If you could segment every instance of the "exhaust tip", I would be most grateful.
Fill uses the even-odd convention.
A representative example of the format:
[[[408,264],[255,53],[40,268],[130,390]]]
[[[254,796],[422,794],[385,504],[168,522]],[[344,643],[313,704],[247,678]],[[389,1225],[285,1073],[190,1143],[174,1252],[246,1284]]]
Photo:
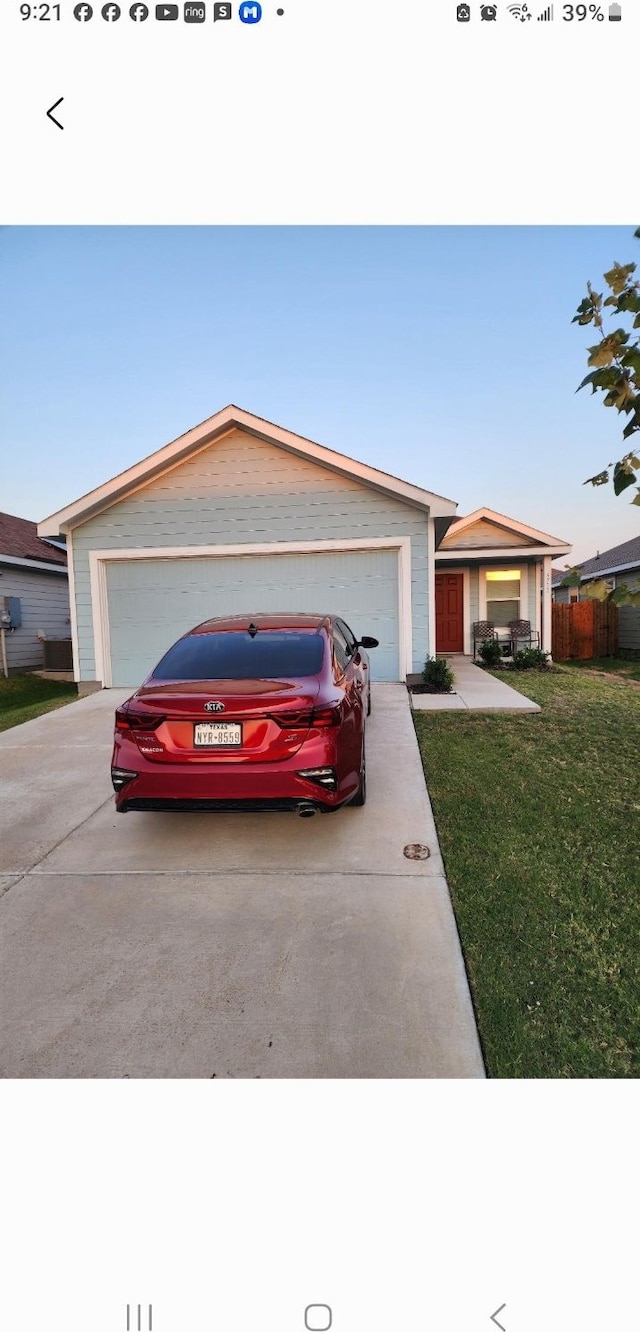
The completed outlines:
[[[304,818],[309,818],[315,815],[316,809],[314,805],[309,802],[301,802],[297,807],[296,811],[299,817]]]

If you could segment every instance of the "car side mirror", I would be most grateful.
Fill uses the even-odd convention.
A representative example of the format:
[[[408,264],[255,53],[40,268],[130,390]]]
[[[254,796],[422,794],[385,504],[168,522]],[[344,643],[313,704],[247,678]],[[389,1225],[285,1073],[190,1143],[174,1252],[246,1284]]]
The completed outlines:
[[[368,636],[364,636],[360,641],[359,639],[358,645],[366,649],[374,648],[379,646],[379,641],[374,637]]]

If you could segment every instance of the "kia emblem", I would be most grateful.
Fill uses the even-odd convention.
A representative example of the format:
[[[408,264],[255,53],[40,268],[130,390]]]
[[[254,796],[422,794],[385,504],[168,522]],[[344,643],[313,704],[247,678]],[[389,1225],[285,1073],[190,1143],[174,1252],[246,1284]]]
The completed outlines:
[[[204,704],[204,710],[211,712],[219,712],[223,711],[225,707],[224,703],[217,701],[209,701]]]

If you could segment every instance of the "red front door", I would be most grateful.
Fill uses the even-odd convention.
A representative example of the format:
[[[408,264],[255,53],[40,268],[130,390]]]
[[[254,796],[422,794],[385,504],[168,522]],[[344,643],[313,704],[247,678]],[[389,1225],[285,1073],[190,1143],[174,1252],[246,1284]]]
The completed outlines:
[[[463,652],[463,573],[438,573],[435,577],[436,613],[436,652],[441,653]]]

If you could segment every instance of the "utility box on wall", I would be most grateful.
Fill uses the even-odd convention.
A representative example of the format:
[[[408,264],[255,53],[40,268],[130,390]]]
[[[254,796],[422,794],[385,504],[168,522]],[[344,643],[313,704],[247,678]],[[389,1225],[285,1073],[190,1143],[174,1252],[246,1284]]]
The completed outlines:
[[[10,596],[0,597],[0,628],[11,629],[18,629],[21,625],[21,601],[19,597]]]

